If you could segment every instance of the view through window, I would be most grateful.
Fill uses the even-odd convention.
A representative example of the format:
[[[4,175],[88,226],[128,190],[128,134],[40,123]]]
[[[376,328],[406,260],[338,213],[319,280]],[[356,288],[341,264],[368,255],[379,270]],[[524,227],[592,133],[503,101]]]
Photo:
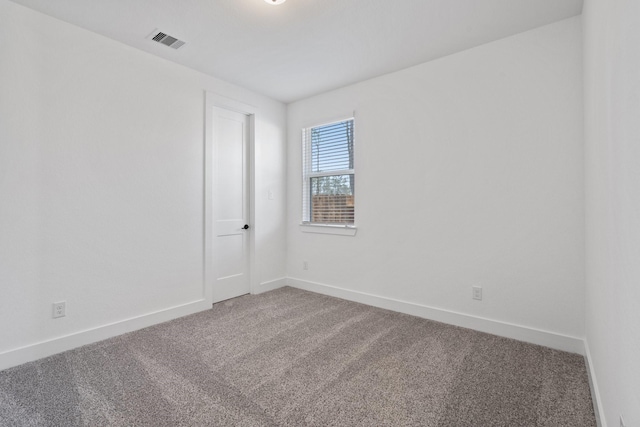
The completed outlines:
[[[354,214],[355,202],[354,137],[354,118],[303,129],[303,223],[335,225],[353,225],[355,218]]]

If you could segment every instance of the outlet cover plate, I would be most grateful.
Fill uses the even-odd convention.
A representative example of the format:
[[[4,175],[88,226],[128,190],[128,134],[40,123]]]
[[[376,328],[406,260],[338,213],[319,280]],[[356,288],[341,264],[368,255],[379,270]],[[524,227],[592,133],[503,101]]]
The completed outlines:
[[[66,302],[64,301],[60,301],[62,302],[57,302],[53,303],[53,318],[58,318],[66,316]]]

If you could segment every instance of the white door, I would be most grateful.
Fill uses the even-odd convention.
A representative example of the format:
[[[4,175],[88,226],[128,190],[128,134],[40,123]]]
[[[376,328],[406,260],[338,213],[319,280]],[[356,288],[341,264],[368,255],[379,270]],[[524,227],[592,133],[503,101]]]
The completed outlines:
[[[213,285],[213,303],[250,293],[249,256],[249,236],[251,232],[249,221],[249,117],[243,114],[221,108],[213,107],[214,174],[213,219],[214,240],[213,245],[214,269],[215,279]]]

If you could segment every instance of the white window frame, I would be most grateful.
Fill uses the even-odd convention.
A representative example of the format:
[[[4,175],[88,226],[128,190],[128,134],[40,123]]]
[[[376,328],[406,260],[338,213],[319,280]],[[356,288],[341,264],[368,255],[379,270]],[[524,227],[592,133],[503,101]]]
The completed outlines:
[[[357,230],[356,223],[356,199],[354,190],[354,224],[335,224],[313,223],[305,218],[309,214],[308,210],[312,207],[308,205],[305,208],[305,201],[311,196],[310,179],[318,177],[342,175],[351,175],[356,176],[355,159],[353,168],[319,173],[311,173],[308,169],[311,165],[311,157],[312,153],[311,144],[311,138],[306,138],[305,133],[313,128],[351,120],[353,121],[354,131],[355,133],[355,114],[341,116],[338,118],[307,126],[302,129],[302,192],[301,206],[302,212],[302,220],[300,224],[301,231],[308,233],[333,234],[335,235],[354,236]],[[354,139],[353,146],[355,158],[356,144]]]

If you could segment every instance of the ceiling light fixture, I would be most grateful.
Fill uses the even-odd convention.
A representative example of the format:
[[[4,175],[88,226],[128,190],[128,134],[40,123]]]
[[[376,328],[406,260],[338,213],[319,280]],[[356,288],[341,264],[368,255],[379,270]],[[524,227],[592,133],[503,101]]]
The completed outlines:
[[[266,3],[273,5],[278,5],[283,3],[287,0],[265,0]]]

